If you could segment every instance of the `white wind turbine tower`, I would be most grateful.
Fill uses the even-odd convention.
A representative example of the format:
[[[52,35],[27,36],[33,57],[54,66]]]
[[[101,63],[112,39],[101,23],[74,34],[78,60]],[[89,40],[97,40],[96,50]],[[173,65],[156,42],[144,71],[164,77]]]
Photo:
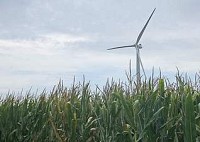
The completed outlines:
[[[140,56],[140,50],[142,47],[141,43],[140,45],[139,42],[150,20],[156,9],[156,7],[151,14],[143,28],[140,33],[139,36],[138,36],[135,44],[131,45],[117,47],[106,49],[109,50],[110,50],[122,48],[135,47],[136,51],[136,69],[137,81],[137,85],[140,85],[141,81],[140,71],[140,67],[142,67],[144,74],[146,77],[142,62]]]

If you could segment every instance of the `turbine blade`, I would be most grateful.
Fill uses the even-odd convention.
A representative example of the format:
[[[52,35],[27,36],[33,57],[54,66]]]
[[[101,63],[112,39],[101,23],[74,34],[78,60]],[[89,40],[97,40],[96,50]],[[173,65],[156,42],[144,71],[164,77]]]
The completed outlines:
[[[135,45],[129,45],[127,46],[123,46],[111,48],[107,49],[108,50],[118,49],[122,48],[135,47]]]
[[[140,55],[139,58],[140,62],[144,75],[146,80],[146,74],[144,69],[143,64],[141,60]]]
[[[137,39],[136,44],[136,46],[139,42],[148,24],[150,20],[156,9],[156,7],[151,14],[149,18],[144,26]]]

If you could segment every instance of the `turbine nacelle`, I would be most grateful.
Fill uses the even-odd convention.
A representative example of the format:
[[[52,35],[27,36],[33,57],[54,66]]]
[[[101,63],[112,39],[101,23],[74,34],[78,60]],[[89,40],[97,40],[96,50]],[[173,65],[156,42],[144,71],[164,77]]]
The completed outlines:
[[[139,44],[138,43],[137,48],[141,49],[143,47],[141,46],[143,45]]]

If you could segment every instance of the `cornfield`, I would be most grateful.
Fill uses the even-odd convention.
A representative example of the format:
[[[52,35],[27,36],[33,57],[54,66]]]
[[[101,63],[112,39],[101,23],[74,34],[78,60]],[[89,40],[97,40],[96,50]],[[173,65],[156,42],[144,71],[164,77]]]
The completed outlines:
[[[56,141],[65,142],[147,142],[191,142],[200,141],[200,92],[199,90],[200,78],[197,74],[193,83],[190,79],[177,74],[175,83],[171,83],[166,79],[161,77],[155,78],[153,76],[145,80],[138,86],[131,80],[127,83],[112,81],[108,81],[102,89],[98,85],[94,91],[91,90],[90,84],[85,81],[82,83],[73,83],[71,87],[67,88],[63,86],[62,80],[51,92],[43,91],[39,96],[35,96],[30,93],[23,97],[19,97],[9,94],[5,98],[0,100],[0,141],[5,142],[52,142]]]

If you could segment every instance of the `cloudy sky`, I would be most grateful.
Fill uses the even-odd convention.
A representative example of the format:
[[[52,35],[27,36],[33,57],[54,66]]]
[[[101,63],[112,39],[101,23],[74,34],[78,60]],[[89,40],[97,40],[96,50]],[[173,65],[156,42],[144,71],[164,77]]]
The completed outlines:
[[[132,59],[132,68],[135,72],[135,49],[130,49],[107,51],[107,48],[134,43],[139,33],[153,9],[157,8],[141,40],[143,47],[141,51],[141,56],[147,75],[149,75],[153,67],[157,70],[161,69],[164,75],[174,76],[176,72],[176,66],[182,72],[186,72],[192,74],[199,71],[200,67],[200,43],[199,45],[200,37],[200,0],[169,0],[165,1],[157,0],[70,0],[36,0],[32,1],[22,0],[0,0],[0,93],[11,91],[20,91],[23,87],[26,91],[32,87],[33,91],[37,89],[42,90],[46,87],[49,91],[61,78],[67,86],[72,83],[74,75],[78,80],[82,80],[82,76],[85,75],[86,80],[90,80],[92,85],[105,83],[107,78],[112,77],[117,80],[118,78],[125,79],[125,72],[128,68],[129,60]]]

